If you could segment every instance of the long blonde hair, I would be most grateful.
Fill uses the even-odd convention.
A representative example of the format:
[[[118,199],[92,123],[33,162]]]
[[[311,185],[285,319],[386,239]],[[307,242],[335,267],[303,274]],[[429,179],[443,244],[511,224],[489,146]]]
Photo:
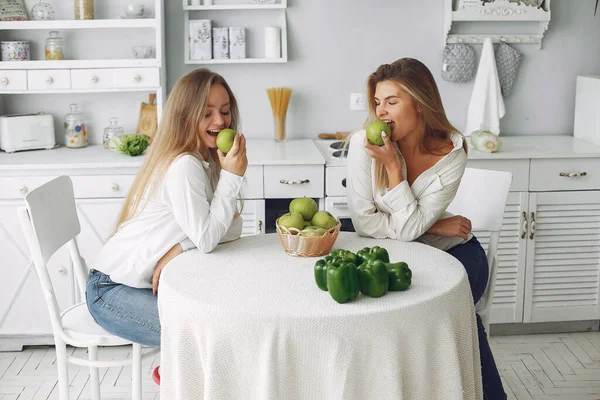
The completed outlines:
[[[113,235],[124,224],[140,212],[151,198],[155,195],[171,163],[179,156],[183,154],[189,154],[199,158],[204,146],[197,132],[201,121],[207,111],[209,93],[212,86],[218,84],[222,85],[226,90],[229,96],[231,121],[229,128],[237,131],[239,119],[239,112],[236,99],[228,84],[222,76],[207,69],[203,68],[192,71],[179,79],[169,94],[161,121],[151,146],[129,192],[114,230]],[[217,166],[214,172],[217,177],[220,170],[219,158],[216,153],[216,149],[210,149],[211,155]]]
[[[367,95],[369,107],[369,116],[364,126],[377,119],[375,97],[376,86],[379,82],[388,81],[396,82],[412,99],[414,106],[422,109],[420,116],[423,122],[425,130],[422,145],[426,152],[437,154],[432,146],[434,138],[449,140],[452,134],[459,131],[448,121],[437,85],[433,76],[427,66],[418,60],[411,58],[402,58],[390,64],[384,64],[380,66],[369,76],[367,86]],[[375,166],[375,182],[378,189],[386,187],[388,183],[388,177],[384,166],[376,161]],[[463,140],[463,147],[467,152],[467,143]]]

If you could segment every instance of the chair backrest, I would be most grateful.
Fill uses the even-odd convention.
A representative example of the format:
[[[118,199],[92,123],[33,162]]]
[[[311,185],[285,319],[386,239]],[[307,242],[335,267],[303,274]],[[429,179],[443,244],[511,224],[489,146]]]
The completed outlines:
[[[466,168],[456,195],[452,203],[448,206],[447,211],[456,215],[461,215],[469,219],[472,225],[472,231],[486,231],[490,233],[487,256],[490,268],[497,250],[500,231],[502,227],[504,211],[512,179],[512,173],[504,171],[487,170],[470,168]]]
[[[60,310],[57,303],[47,267],[48,260],[61,248],[67,244],[80,292],[84,291],[87,272],[84,261],[79,252],[75,238],[80,232],[80,225],[76,210],[72,182],[68,176],[61,176],[31,191],[25,198],[26,208],[19,208],[18,213],[21,224],[48,307],[53,328],[63,329],[60,323]]]

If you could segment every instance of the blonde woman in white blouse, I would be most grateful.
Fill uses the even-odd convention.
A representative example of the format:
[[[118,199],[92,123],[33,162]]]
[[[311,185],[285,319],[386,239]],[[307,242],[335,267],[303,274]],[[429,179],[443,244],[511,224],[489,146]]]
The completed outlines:
[[[196,247],[203,252],[211,252],[219,243],[240,238],[242,221],[237,208],[237,201],[247,165],[245,137],[237,133],[232,149],[225,155],[216,147],[216,134],[227,127],[237,130],[238,114],[237,102],[229,86],[221,76],[206,69],[197,69],[180,78],[169,95],[162,120],[150,150],[127,197],[114,234],[102,248],[89,274],[86,289],[87,304],[92,316],[106,331],[134,342],[149,346],[160,346],[161,329],[156,294],[161,273],[168,261],[188,248]],[[159,382],[158,367],[154,372],[155,381]]]
[[[348,203],[354,227],[359,235],[408,241],[417,240],[453,254],[464,266],[468,274],[475,304],[483,294],[488,278],[488,266],[484,250],[472,234],[470,221],[462,216],[453,216],[445,211],[455,196],[467,162],[467,146],[462,136],[447,119],[436,83],[429,69],[417,59],[403,58],[392,63],[381,65],[368,79],[367,91],[370,115],[369,122],[378,119],[387,123],[391,131],[391,138],[382,132],[384,146],[370,145],[364,129],[353,134],[349,140],[348,157]],[[481,320],[477,315],[484,395],[485,399],[502,399],[506,398]]]

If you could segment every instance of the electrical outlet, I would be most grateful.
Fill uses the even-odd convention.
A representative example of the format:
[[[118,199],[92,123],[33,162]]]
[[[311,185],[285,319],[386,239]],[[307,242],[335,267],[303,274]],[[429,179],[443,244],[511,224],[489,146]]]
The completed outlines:
[[[366,110],[366,106],[365,101],[366,97],[364,93],[351,93],[350,100],[350,109],[353,110],[363,111]]]

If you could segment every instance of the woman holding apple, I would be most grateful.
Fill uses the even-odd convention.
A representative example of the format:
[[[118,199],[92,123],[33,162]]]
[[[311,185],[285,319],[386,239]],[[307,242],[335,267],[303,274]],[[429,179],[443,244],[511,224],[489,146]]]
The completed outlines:
[[[475,304],[486,289],[489,271],[485,252],[471,232],[471,223],[466,217],[447,214],[446,209],[456,195],[467,161],[467,147],[463,137],[448,121],[436,83],[429,69],[420,61],[410,58],[403,58],[392,63],[382,65],[369,77],[367,86],[371,124],[349,137],[348,166],[348,204],[354,226],[358,234],[378,238],[390,238],[405,241],[417,240],[450,253],[465,265]],[[481,319],[477,314],[477,321],[484,395],[485,399],[505,399],[506,397]]]
[[[162,269],[173,257],[194,246],[203,252],[210,252],[220,243],[237,239],[241,236],[242,224],[237,204],[247,163],[245,137],[238,133],[221,140],[230,150],[225,154],[217,148],[217,134],[226,128],[237,130],[239,114],[235,97],[227,83],[221,76],[206,69],[197,69],[180,78],[169,95],[164,114],[149,153],[145,159],[127,197],[113,235],[102,248],[88,278],[86,290],[86,299],[91,315],[106,331],[134,342],[149,346],[160,346],[160,325],[156,294]]]

